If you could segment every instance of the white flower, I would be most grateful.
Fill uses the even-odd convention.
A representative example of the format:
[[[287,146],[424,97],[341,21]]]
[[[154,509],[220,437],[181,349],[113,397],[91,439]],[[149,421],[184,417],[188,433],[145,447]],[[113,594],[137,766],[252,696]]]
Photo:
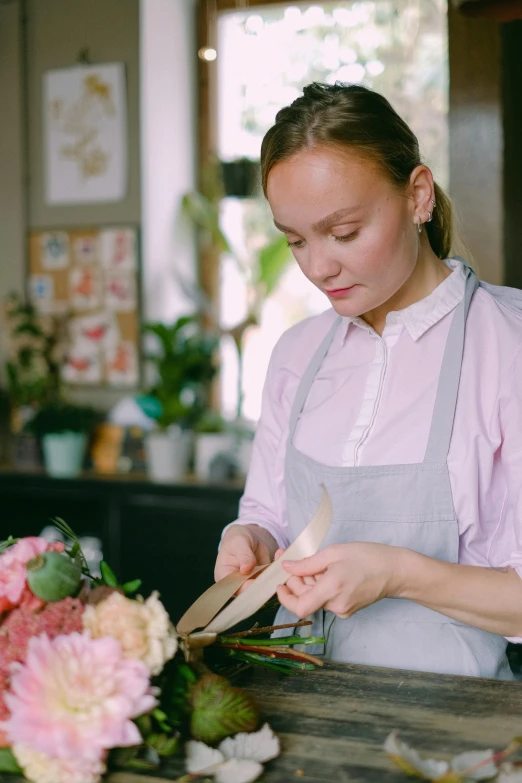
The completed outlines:
[[[166,662],[174,656],[178,647],[177,637],[168,615],[159,598],[158,592],[154,591],[145,602],[140,596],[137,600],[128,599],[116,590],[107,598],[94,606],[87,606],[83,615],[83,625],[93,638],[111,636],[121,642],[124,657],[140,660],[147,666],[152,675],[159,674]]]
[[[13,747],[13,753],[18,763],[23,770],[26,778],[34,783],[97,783],[106,770],[105,763],[100,759],[86,759],[78,757],[70,758],[53,758],[42,752],[36,751],[28,745],[23,743],[16,743]]]
[[[465,776],[464,780],[483,780],[494,777],[497,773],[497,768],[491,759],[493,755],[493,750],[477,751],[466,752],[454,757],[449,763],[445,761],[422,758],[418,752],[405,743],[398,739],[397,731],[393,731],[387,738],[384,745],[385,750],[399,767],[408,774],[415,774],[432,781],[436,780],[451,771],[460,775],[467,770],[472,770]],[[477,765],[481,765],[474,769]]]
[[[202,742],[191,741],[187,742],[187,771],[194,775],[214,775],[216,783],[253,783],[263,772],[262,764],[278,756],[280,751],[279,741],[266,723],[260,731],[249,733],[240,733],[232,738],[228,738],[221,742],[217,750],[210,748]]]
[[[499,774],[497,779],[497,783],[522,783],[522,768],[515,766],[511,762],[507,762],[501,765]]]

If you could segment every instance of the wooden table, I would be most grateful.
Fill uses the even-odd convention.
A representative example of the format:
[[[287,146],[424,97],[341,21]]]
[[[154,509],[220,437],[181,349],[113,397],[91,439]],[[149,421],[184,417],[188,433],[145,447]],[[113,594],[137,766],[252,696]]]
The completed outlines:
[[[283,751],[279,758],[267,765],[261,783],[341,783],[358,781],[403,782],[408,780],[387,757],[382,748],[386,736],[396,727],[404,740],[433,756],[450,756],[466,750],[492,748],[499,750],[506,746],[511,738],[522,733],[522,682],[502,682],[493,680],[447,676],[347,665],[327,664],[324,668],[301,675],[282,677],[276,673],[257,670],[245,674],[241,683],[253,693],[262,709],[263,715],[280,737]],[[150,778],[123,772],[111,776],[110,783],[150,783],[174,779],[182,770],[176,763],[160,775]]]

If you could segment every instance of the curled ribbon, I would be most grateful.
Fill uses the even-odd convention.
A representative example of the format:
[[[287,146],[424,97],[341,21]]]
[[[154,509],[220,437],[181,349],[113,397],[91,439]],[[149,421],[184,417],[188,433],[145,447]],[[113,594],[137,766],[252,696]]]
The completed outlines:
[[[176,628],[187,660],[200,649],[213,643],[218,635],[229,629],[258,611],[275,593],[278,586],[285,583],[291,576],[283,569],[281,560],[277,560],[268,565],[259,566],[247,575],[236,572],[229,574],[208,589],[195,601],[179,621]],[[295,560],[310,556],[317,552],[329,529],[332,519],[332,506],[327,490],[323,486],[323,495],[319,506],[311,521],[285,552],[285,559]],[[255,590],[250,588],[234,598],[235,594],[245,581],[256,578]]]

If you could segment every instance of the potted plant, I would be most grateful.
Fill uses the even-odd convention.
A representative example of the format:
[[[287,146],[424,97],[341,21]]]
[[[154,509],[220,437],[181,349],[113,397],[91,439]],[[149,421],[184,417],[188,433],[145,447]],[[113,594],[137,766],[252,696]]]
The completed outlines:
[[[192,432],[195,424],[209,406],[211,385],[217,371],[216,354],[219,343],[219,335],[213,330],[205,327],[199,315],[181,316],[174,324],[150,323],[144,325],[143,331],[155,338],[155,350],[147,353],[146,358],[154,372],[154,379],[145,402],[140,403],[146,412],[156,420],[157,428],[146,435],[145,443],[149,475],[155,481],[174,481],[185,477],[191,456]]]
[[[47,403],[40,408],[25,426],[26,431],[30,432],[41,440],[45,467],[48,474],[57,477],[73,477],[78,475],[81,471],[86,450],[88,436],[99,417],[99,413],[89,406],[78,405],[59,400]]]
[[[211,411],[205,411],[194,427],[195,435],[195,443],[194,466],[196,476],[200,479],[205,480],[210,479],[212,462],[220,453],[232,457],[235,444],[234,435],[228,423],[218,413]]]
[[[12,294],[5,300],[3,314],[4,328],[3,333],[6,350],[6,366],[7,389],[10,404],[13,460],[16,466],[22,468],[35,467],[41,463],[37,440],[34,435],[23,428],[38,407],[59,398],[61,386],[60,371],[67,347],[67,314],[40,314],[32,304],[26,303],[16,294]]]
[[[245,334],[248,329],[259,324],[260,310],[264,299],[274,292],[292,257],[285,236],[277,234],[269,237],[261,247],[247,252],[246,257],[240,257],[221,228],[220,221],[220,203],[225,196],[246,197],[255,197],[255,189],[248,186],[249,194],[238,189],[235,193],[231,183],[226,183],[227,168],[212,156],[202,170],[201,190],[184,193],[181,204],[181,212],[197,228],[200,252],[218,254],[225,253],[233,258],[246,283],[248,290],[248,311],[244,319],[232,327],[219,329],[221,336],[229,336],[233,339],[238,358],[238,383],[236,413],[237,418],[241,419],[243,403],[243,351]],[[185,290],[198,301],[198,306],[204,306],[207,316],[217,324],[215,309],[205,296],[203,291],[191,286],[192,290]],[[252,181],[258,176],[258,164],[254,161],[242,161],[249,170]],[[233,168],[237,161],[227,164]]]

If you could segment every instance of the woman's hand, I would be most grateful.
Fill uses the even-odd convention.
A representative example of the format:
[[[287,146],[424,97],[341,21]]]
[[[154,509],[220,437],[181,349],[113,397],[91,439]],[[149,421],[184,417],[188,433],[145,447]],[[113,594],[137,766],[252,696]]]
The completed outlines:
[[[216,582],[230,573],[238,571],[243,574],[248,575],[257,566],[271,563],[278,544],[267,530],[256,525],[232,525],[224,535],[215,565],[214,577]],[[247,580],[237,592],[241,592],[252,584],[254,580]]]
[[[321,608],[331,611],[341,618],[348,618],[361,609],[383,598],[397,595],[400,590],[402,548],[373,543],[351,543],[329,546],[317,554],[299,561],[283,561],[283,567],[291,576],[287,583],[278,587],[278,598],[283,606],[300,618],[305,618]]]

